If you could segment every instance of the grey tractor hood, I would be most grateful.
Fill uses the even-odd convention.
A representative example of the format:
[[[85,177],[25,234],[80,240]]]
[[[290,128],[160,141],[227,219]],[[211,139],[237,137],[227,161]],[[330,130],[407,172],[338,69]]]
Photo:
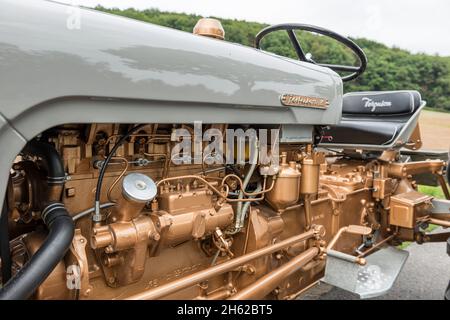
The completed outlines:
[[[201,120],[206,122],[320,124],[336,124],[340,120],[342,105],[342,81],[336,73],[326,68],[281,57],[248,47],[219,40],[207,38],[176,30],[87,9],[76,10],[70,6],[48,1],[34,0],[0,0],[0,114],[27,138],[37,132],[28,128],[34,121],[40,121],[39,112],[47,112],[49,118],[47,126],[70,122],[108,121],[135,122],[143,121],[162,122],[181,122]],[[326,110],[284,106],[279,100],[284,93],[329,99],[329,105]],[[72,22],[73,14],[79,14],[79,27]]]

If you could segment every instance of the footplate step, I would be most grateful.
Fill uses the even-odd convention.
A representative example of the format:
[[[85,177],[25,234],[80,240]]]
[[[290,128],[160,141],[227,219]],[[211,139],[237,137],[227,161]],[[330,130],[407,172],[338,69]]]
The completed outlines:
[[[409,255],[409,252],[389,246],[381,249],[366,257],[366,264],[362,265],[331,255],[327,256],[327,261],[326,265],[325,276],[322,281],[345,290],[358,294],[362,300],[382,295],[389,291],[403,267]]]

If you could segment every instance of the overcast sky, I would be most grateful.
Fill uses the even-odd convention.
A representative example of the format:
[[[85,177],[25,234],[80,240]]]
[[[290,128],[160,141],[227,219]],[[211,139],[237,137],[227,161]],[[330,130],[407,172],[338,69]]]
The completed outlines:
[[[450,56],[450,1],[446,0],[258,0],[133,0],[57,0],[57,1],[93,7],[99,4],[106,7],[128,8],[133,7],[138,9],[155,8],[165,11],[192,13],[207,16],[216,16],[226,18],[233,18],[274,24],[285,22],[309,23],[328,28],[344,35],[356,37],[364,37],[379,41],[390,46],[395,46],[415,52],[437,53],[446,56]]]

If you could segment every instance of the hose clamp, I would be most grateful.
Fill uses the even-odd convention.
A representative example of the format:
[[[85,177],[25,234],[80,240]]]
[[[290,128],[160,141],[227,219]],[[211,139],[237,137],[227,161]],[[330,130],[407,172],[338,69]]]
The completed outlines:
[[[42,210],[41,215],[42,220],[43,220],[46,225],[49,225],[55,217],[52,216],[51,213],[57,211],[55,210],[59,210],[63,209],[65,213],[66,211],[64,204],[57,202],[56,203],[52,203]]]

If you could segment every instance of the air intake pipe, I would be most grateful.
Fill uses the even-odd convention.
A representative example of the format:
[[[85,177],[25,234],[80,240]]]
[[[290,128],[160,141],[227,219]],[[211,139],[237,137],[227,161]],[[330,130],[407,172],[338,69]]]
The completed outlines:
[[[18,273],[3,286],[0,290],[0,300],[21,300],[29,298],[63,258],[70,246],[74,235],[74,224],[63,203],[58,203],[65,180],[65,173],[63,164],[57,151],[49,144],[33,140],[27,144],[23,151],[24,154],[39,156],[45,164],[48,173],[47,180],[49,191],[48,205],[41,212],[41,217],[45,224],[49,228],[49,233],[43,244],[25,265],[20,269]]]
[[[42,141],[34,140],[27,143],[21,154],[40,157],[47,172],[47,188],[46,199],[47,203],[59,201],[61,196],[66,178],[63,162],[57,150],[50,144]]]
[[[44,163],[47,170],[48,171],[47,180],[48,185],[60,185],[64,184],[65,180],[65,173],[64,166],[58,153],[56,149],[50,144],[37,140],[33,140],[28,142],[22,152],[23,154],[37,156],[41,158]]]
[[[40,248],[12,279],[8,281],[0,291],[0,300],[23,300],[29,298],[39,286],[48,276],[62,259],[70,246],[74,235],[74,226],[72,218],[69,215],[63,204],[59,203],[52,203],[45,208],[42,212],[42,218],[49,230],[49,234]]]

